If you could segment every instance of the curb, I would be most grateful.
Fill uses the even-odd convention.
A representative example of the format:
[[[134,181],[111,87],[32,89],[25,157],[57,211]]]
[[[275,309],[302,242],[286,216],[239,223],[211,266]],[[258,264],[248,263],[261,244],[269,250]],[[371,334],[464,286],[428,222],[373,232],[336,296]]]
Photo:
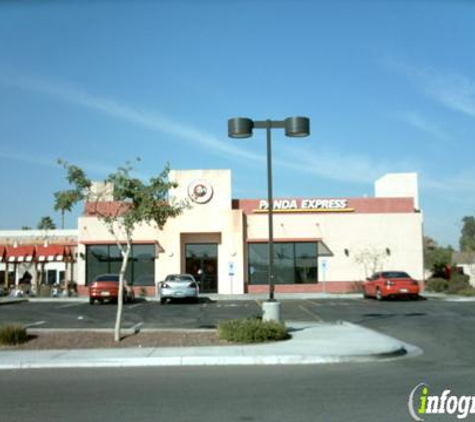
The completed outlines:
[[[17,303],[28,302],[28,298],[10,298],[6,299],[0,299],[0,306],[3,305],[5,305]]]
[[[281,342],[252,345],[233,345],[202,347],[129,348],[109,349],[95,349],[28,351],[7,350],[0,353],[0,369],[6,369],[98,368],[186,366],[291,365],[316,365],[314,364],[380,362],[404,358],[422,353],[421,349],[370,329],[346,322],[338,324],[313,324],[293,322],[292,326],[295,330],[291,340]],[[47,331],[42,329],[34,329],[40,331]]]
[[[194,366],[235,366],[274,365],[312,365],[323,364],[380,362],[408,356],[408,352],[404,346],[393,351],[384,353],[367,355],[327,356],[290,355],[274,356],[248,356],[244,355],[236,356],[171,356],[127,358],[105,358],[94,361],[83,360],[67,361],[59,361],[35,362],[24,360],[9,364],[0,364],[0,370],[29,369],[79,369],[96,368],[161,367]],[[153,349],[142,349],[144,353],[152,353]],[[57,353],[62,354],[58,349]]]

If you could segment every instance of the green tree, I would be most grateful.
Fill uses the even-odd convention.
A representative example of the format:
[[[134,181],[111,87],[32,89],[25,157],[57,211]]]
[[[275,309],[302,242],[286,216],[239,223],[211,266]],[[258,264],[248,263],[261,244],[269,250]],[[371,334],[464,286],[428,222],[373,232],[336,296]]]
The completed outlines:
[[[29,226],[25,226],[27,225],[23,226],[22,225],[21,230],[26,231],[31,230],[31,227]]]
[[[59,191],[54,193],[55,200],[54,209],[56,211],[60,211],[61,215],[61,228],[64,229],[65,223],[65,213],[66,211],[70,212],[74,206],[79,200],[78,196],[78,192],[75,190],[67,190],[65,191]]]
[[[38,229],[41,230],[52,230],[56,229],[56,225],[55,224],[50,216],[46,216],[41,218],[37,226]]]
[[[104,199],[99,193],[95,198],[89,195],[92,183],[83,170],[64,161],[59,161],[66,171],[68,181],[74,189],[66,192],[76,192],[69,197],[74,199],[74,203],[84,200],[89,202],[90,209],[99,220],[103,223],[114,238],[121,253],[122,259],[119,281],[119,294],[114,336],[114,341],[120,341],[121,335],[120,331],[122,318],[124,278],[133,241],[134,230],[140,223],[148,223],[162,229],[168,219],[178,216],[187,205],[186,201],[173,203],[167,200],[170,189],[176,188],[177,184],[168,180],[169,169],[168,165],[158,176],[152,178],[146,183],[137,178],[132,177],[131,173],[134,168],[128,163],[109,175],[105,180],[106,186],[112,186],[115,207],[102,207]],[[58,192],[58,198],[64,193]]]
[[[452,263],[452,257],[453,249],[451,246],[445,247],[441,246],[433,239],[427,236],[424,236],[424,263],[426,269],[433,272],[435,276],[445,277],[445,268]]]
[[[462,218],[463,226],[461,232],[461,236],[459,241],[460,251],[463,252],[468,252],[475,251],[475,217],[471,216],[466,216]]]

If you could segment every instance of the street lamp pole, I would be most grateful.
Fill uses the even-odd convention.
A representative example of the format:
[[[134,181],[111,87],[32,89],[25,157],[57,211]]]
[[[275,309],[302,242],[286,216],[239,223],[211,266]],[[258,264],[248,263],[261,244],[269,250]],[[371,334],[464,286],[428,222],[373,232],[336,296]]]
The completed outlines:
[[[269,286],[269,301],[274,301],[275,280],[274,277],[274,246],[273,223],[273,193],[272,170],[272,155],[271,132],[271,121],[267,120],[266,134],[267,146],[267,171],[268,193],[268,236],[269,258],[268,280]]]
[[[232,138],[247,138],[252,136],[254,128],[259,129],[266,129],[267,153],[268,205],[269,265],[268,271],[269,293],[269,302],[275,302],[274,294],[275,286],[274,246],[273,221],[273,195],[272,172],[272,155],[271,128],[284,128],[286,136],[291,137],[307,137],[310,133],[310,120],[306,117],[290,117],[280,121],[267,120],[259,121],[254,121],[248,118],[238,118],[233,118],[228,120],[228,136]]]

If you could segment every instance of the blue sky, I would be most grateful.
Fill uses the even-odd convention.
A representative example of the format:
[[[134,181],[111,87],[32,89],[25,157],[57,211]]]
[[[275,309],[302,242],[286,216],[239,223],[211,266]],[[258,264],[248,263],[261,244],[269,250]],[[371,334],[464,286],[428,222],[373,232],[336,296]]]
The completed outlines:
[[[227,138],[227,118],[242,115],[257,119],[279,119],[300,114],[311,118],[312,136],[302,139],[287,138],[277,130],[273,132],[275,196],[305,197],[355,197],[373,194],[373,181],[388,172],[418,171],[426,234],[445,244],[458,245],[462,216],[475,214],[475,30],[475,2],[454,0],[360,1],[250,0],[78,1],[0,1],[0,168],[2,203],[0,210],[0,229],[15,229],[25,225],[35,226],[42,216],[51,215],[59,225],[59,216],[53,212],[53,192],[67,187],[62,169],[56,164],[57,157],[82,166],[93,179],[100,180],[124,162],[138,156],[142,159],[137,171],[143,178],[157,174],[168,161],[174,169],[231,168],[235,198],[261,198],[266,196],[265,150],[264,131],[257,131],[252,139],[236,140]],[[66,218],[67,227],[76,228],[78,210]]]

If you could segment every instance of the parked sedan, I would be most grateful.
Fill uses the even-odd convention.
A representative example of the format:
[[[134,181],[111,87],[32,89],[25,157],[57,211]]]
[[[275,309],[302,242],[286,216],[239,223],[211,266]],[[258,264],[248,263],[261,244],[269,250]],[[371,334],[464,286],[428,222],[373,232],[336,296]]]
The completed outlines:
[[[402,271],[383,271],[381,272],[376,272],[363,283],[363,294],[365,298],[370,297],[374,297],[379,300],[390,297],[405,297],[418,298],[420,290],[418,282],[410,277],[410,275]]]
[[[96,277],[89,287],[89,303],[93,305],[96,300],[102,303],[105,301],[117,301],[119,293],[119,274],[104,274]],[[128,284],[126,280],[124,280],[124,286],[123,299],[124,303],[133,302],[134,300],[134,291]]]
[[[159,284],[159,293],[160,301],[163,305],[167,300],[178,299],[191,299],[197,302],[198,301],[199,287],[194,277],[189,274],[172,274],[166,276],[165,280]]]

